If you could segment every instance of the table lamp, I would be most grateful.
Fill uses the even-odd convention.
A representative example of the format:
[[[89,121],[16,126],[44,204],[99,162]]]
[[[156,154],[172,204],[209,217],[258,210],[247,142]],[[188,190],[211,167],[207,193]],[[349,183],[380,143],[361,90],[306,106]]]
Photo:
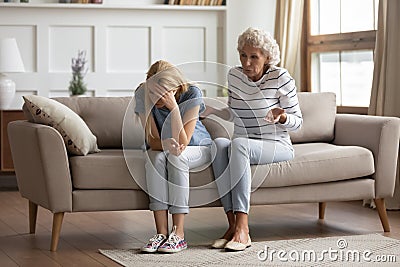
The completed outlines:
[[[4,74],[5,73],[25,72],[24,67],[17,44],[16,39],[14,38],[5,38],[0,40],[0,109],[7,109],[11,103],[15,94],[15,83]]]

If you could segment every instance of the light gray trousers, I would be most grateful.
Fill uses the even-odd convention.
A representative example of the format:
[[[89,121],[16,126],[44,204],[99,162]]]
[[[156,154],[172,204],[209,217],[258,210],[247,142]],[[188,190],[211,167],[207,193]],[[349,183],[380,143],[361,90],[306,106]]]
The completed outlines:
[[[293,158],[294,154],[293,150],[278,142],[266,140],[261,140],[245,138],[236,138],[232,140],[224,138],[218,138],[214,140],[215,146],[212,146],[212,154],[216,155],[212,165],[219,193],[225,212],[231,211],[236,212],[243,212],[248,214],[250,207],[251,179],[251,173],[250,164],[265,164],[289,160]]]
[[[146,174],[147,193],[149,194],[150,202],[149,207],[151,211],[164,210],[169,210],[170,214],[189,213],[189,172],[191,169],[198,168],[211,162],[211,148],[207,146],[187,146],[179,157],[164,151],[158,151],[148,150],[147,153],[145,166]]]

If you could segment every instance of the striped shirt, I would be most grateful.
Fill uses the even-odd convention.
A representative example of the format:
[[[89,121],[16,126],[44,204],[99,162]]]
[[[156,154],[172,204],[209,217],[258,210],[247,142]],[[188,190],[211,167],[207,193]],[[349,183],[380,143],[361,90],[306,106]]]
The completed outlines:
[[[286,69],[273,66],[271,66],[261,78],[255,82],[251,81],[243,72],[242,67],[235,67],[230,70],[228,74],[228,104],[233,114],[234,130],[234,137],[243,137],[255,139],[270,140],[283,143],[286,146],[291,147],[292,145],[288,131],[295,131],[301,127],[303,120],[297,96],[295,82]],[[264,120],[269,110],[277,107],[283,108],[287,115],[286,123],[270,123]]]

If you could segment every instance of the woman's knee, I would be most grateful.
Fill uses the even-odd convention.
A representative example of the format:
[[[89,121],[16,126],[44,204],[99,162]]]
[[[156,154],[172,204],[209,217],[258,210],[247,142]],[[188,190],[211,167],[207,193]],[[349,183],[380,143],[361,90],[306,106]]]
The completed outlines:
[[[217,138],[213,140],[217,147],[228,147],[230,145],[231,141],[231,140],[226,138],[220,137]]]
[[[183,169],[185,170],[189,168],[189,163],[187,157],[186,157],[183,155],[182,154],[178,156],[170,153],[168,156],[168,168],[173,167],[177,169]]]
[[[213,155],[217,153],[218,152],[226,151],[228,150],[231,143],[231,140],[227,139],[228,138],[224,138],[220,137],[222,138],[217,138],[213,140],[213,144],[211,147],[211,152]]]
[[[166,154],[162,151],[151,151],[151,150],[147,152],[147,162],[151,162],[153,165],[158,166],[156,165],[161,165],[165,166],[166,164]]]
[[[249,143],[249,139],[240,137],[232,140],[231,145],[231,149],[232,153],[234,153],[237,151],[248,153]],[[233,152],[234,150],[235,152]]]

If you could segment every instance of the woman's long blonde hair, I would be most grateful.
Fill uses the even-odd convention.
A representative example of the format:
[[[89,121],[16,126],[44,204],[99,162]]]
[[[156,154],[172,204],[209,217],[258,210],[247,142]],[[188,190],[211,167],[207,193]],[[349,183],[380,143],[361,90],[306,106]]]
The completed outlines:
[[[149,143],[149,138],[154,136],[152,133],[150,119],[152,115],[152,108],[154,107],[155,103],[152,102],[150,98],[151,86],[148,86],[149,82],[156,83],[160,85],[166,89],[166,91],[173,90],[177,90],[175,97],[176,101],[179,101],[181,95],[188,90],[188,83],[187,81],[177,67],[168,62],[163,60],[159,60],[151,65],[147,73],[146,83],[145,88],[145,115],[146,117],[145,134],[146,139]]]

